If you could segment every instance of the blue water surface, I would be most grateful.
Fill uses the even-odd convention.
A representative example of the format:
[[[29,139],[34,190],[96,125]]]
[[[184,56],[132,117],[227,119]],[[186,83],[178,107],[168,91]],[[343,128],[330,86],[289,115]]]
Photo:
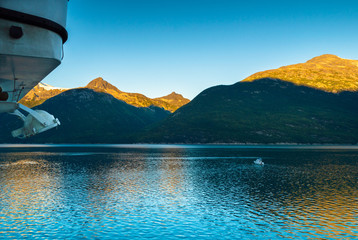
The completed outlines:
[[[226,145],[0,145],[0,239],[7,239],[358,239],[358,146],[248,146]],[[256,165],[252,162],[260,156],[266,165]]]

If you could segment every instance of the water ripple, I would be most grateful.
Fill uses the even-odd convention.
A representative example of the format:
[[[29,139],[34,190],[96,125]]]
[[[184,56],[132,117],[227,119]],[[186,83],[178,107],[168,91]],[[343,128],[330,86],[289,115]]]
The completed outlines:
[[[358,152],[341,150],[281,150],[231,148],[153,148],[119,148],[115,151],[101,148],[97,151],[81,146],[81,148],[61,148],[57,152],[42,147],[42,152],[0,152],[0,238],[70,239],[250,239],[358,239]],[[255,166],[251,161],[260,156],[269,164],[263,166]]]

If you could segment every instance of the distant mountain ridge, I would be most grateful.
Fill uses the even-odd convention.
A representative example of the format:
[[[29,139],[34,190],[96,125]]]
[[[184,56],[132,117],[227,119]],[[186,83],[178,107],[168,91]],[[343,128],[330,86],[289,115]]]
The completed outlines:
[[[102,92],[110,94],[116,98],[136,107],[147,107],[152,105],[154,106],[161,107],[168,111],[173,112],[182,106],[191,101],[185,98],[181,95],[174,92],[166,96],[158,98],[151,99],[142,94],[136,93],[129,93],[121,91],[116,87],[100,77],[95,79],[88,83],[85,87],[94,90],[98,92]],[[20,102],[22,104],[31,108],[41,104],[47,100],[69,89],[59,88],[54,87],[44,83],[40,83],[32,89]]]
[[[149,98],[142,94],[136,93],[131,93],[123,92],[114,86],[103,79],[99,77],[91,81],[86,87],[87,88],[92,89],[99,92],[105,92],[110,94],[116,98],[136,107],[147,107],[152,105],[164,108],[166,110],[173,112],[183,105],[187,104],[190,100],[183,97],[182,95],[174,93],[174,92],[166,96],[158,98],[153,99]]]
[[[173,92],[172,93],[166,96],[158,98],[154,98],[153,100],[155,101],[159,101],[168,103],[168,104],[173,106],[172,109],[176,109],[175,110],[186,104],[190,102],[190,100],[185,98],[180,94]]]
[[[311,59],[304,63],[295,64],[281,67],[277,69],[269,70],[256,73],[243,80],[244,81],[252,81],[263,78],[268,78],[279,79],[291,82],[295,84],[314,88],[329,92],[336,93],[344,91],[358,91],[358,60],[343,59],[337,56],[330,54],[326,54]]]
[[[41,104],[46,101],[46,100],[55,96],[69,89],[63,88],[54,87],[48,84],[39,82],[41,83],[37,85],[24,96],[20,101],[20,103],[26,106],[31,108]]]

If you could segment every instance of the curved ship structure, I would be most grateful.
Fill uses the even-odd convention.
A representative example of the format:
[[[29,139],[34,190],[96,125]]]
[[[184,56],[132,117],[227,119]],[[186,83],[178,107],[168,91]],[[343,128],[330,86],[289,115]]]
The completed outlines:
[[[68,0],[0,0],[0,113],[6,112],[17,115],[24,121],[24,126],[12,132],[13,137],[25,138],[42,132],[60,125],[60,121],[47,112],[40,110],[32,110],[18,103],[25,95],[60,64],[63,57],[63,44],[67,41],[66,21]]]

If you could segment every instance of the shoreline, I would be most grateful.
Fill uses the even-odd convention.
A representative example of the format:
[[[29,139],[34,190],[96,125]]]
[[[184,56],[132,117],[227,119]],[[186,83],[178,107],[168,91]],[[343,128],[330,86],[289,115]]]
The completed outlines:
[[[260,148],[267,149],[271,148],[282,149],[358,149],[358,144],[309,144],[287,143],[265,144],[249,143],[251,144],[233,143],[204,143],[206,144],[198,143],[189,144],[177,143],[173,144],[169,143],[165,144],[142,143],[126,144],[107,144],[103,143],[85,144],[80,143],[70,144],[55,144],[51,143],[41,144],[9,144],[0,144],[0,148],[53,148],[74,147],[72,148],[80,147],[113,148],[243,148],[243,149],[247,148],[260,149]]]

